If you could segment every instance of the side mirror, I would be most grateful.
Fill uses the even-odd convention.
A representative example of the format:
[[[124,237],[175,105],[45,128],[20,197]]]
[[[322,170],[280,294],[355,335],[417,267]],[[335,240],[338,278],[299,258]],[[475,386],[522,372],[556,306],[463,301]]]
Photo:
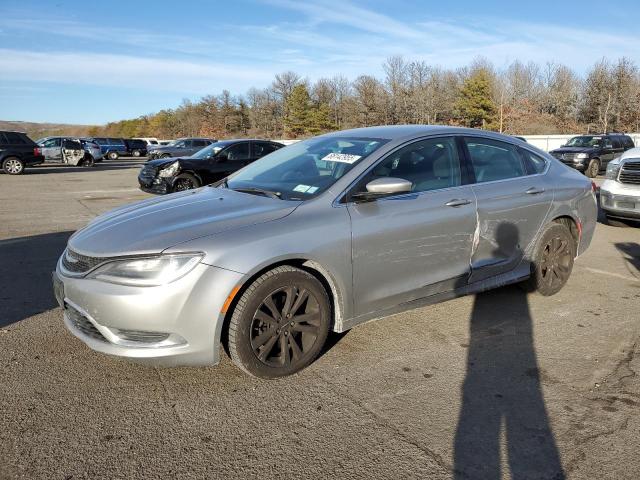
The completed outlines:
[[[371,201],[378,198],[403,193],[407,193],[411,191],[412,187],[412,182],[401,178],[389,177],[386,177],[373,180],[366,185],[366,192],[359,192],[352,195],[352,198],[358,201]]]

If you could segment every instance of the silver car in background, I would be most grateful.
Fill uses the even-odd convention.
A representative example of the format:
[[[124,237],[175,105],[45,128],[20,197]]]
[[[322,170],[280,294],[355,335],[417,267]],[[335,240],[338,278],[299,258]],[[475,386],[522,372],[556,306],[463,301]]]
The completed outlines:
[[[54,289],[68,329],[90,347],[104,353],[168,365],[216,365],[224,342],[234,363],[249,374],[270,379],[291,374],[307,366],[319,355],[329,331],[343,332],[359,324],[416,307],[517,282],[546,296],[558,292],[569,279],[575,257],[587,250],[595,230],[597,207],[591,181],[533,146],[508,136],[471,129],[428,126],[386,126],[342,131],[305,140],[265,156],[216,184],[118,208],[95,219],[71,237],[53,275]]]
[[[619,157],[607,164],[606,179],[600,187],[600,198],[601,206],[607,217],[640,220],[640,148],[636,147],[625,152]]]

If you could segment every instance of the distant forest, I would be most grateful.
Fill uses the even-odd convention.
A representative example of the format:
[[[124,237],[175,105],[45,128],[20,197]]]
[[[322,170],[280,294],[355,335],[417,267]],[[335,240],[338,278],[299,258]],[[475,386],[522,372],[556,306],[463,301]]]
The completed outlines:
[[[453,70],[433,66],[421,61],[410,61],[395,55],[383,64],[384,77],[362,75],[352,80],[340,75],[311,81],[291,71],[276,75],[271,85],[264,89],[252,88],[244,95],[235,96],[226,90],[219,94],[202,97],[199,101],[184,100],[180,106],[132,119],[109,123],[103,126],[83,127],[87,135],[98,136],[175,138],[184,136],[233,137],[299,138],[334,130],[384,124],[442,124],[484,128],[511,134],[539,134],[620,131],[640,131],[640,73],[637,66],[626,57],[615,61],[600,59],[582,77],[567,66],[551,63],[543,64],[514,62],[501,70],[482,58],[465,67]]]

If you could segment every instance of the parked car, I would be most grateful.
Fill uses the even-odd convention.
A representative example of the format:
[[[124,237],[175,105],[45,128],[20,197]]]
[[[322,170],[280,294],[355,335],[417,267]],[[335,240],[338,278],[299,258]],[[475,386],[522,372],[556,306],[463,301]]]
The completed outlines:
[[[105,213],[71,236],[53,274],[54,289],[68,329],[96,351],[166,365],[198,365],[218,363],[223,338],[235,365],[251,375],[270,378],[291,374],[307,366],[319,355],[329,331],[343,332],[370,319],[520,281],[545,296],[557,293],[569,279],[575,257],[586,251],[595,230],[597,207],[591,181],[535,147],[501,134],[463,128],[408,125],[345,130],[306,140],[276,151],[234,173],[217,185],[143,201]]]
[[[628,135],[616,133],[608,133],[597,135],[581,135],[572,138],[563,146],[550,152],[554,157],[573,168],[585,173],[586,176],[593,178],[597,176],[599,172],[606,170],[607,164],[627,150],[634,147],[634,142]]]
[[[168,145],[162,146],[148,147],[148,155],[150,159],[161,158],[165,158],[177,156],[189,156],[216,141],[215,139],[201,138],[181,138]]]
[[[53,162],[60,162],[75,166],[76,165],[93,166],[96,161],[101,161],[103,155],[99,146],[94,142],[84,139],[80,139],[73,137],[53,136],[55,137],[46,137],[36,141],[46,161]],[[80,148],[83,152],[79,152]]]
[[[170,158],[161,158],[147,162],[140,172],[138,179],[141,190],[151,193],[162,194],[197,188],[214,182],[223,178],[258,159],[284,146],[278,143],[264,140],[227,140],[213,143],[188,157]]]
[[[606,174],[606,179],[600,187],[600,204],[607,217],[640,220],[640,148],[635,148],[625,151],[620,157],[608,163]]]
[[[99,145],[101,149],[104,156],[110,160],[117,160],[121,156],[127,156],[129,152],[123,138],[115,138],[95,137],[90,139]]]
[[[143,137],[139,138],[135,138],[132,140],[140,140],[144,141],[146,145],[158,145],[159,143],[157,138],[153,137]]]
[[[158,140],[158,145],[163,146],[169,145],[173,143],[176,140]]]
[[[0,164],[4,172],[8,174],[15,175],[24,173],[25,168],[29,166],[34,166],[44,162],[44,158],[37,144],[30,139],[25,133],[12,131],[0,131]]]
[[[127,149],[128,155],[135,157],[146,156],[147,154],[147,144],[144,140],[136,139],[125,139],[124,142]]]

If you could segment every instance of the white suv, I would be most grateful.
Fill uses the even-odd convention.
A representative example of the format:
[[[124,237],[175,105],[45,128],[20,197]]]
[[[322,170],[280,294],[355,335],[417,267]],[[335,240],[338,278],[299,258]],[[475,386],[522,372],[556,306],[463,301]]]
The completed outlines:
[[[613,217],[640,220],[640,148],[633,148],[625,152],[619,157],[608,164],[606,171],[606,179],[602,185],[600,191],[600,196],[601,206],[607,217]]]

